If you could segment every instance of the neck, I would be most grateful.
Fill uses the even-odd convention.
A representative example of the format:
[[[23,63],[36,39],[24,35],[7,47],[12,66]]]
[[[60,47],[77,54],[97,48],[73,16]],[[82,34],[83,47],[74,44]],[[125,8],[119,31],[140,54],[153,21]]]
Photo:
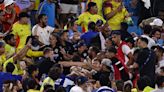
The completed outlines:
[[[44,55],[45,58],[49,58],[49,56],[48,55]]]
[[[61,44],[64,45],[65,45],[65,41],[63,40],[61,40]]]
[[[35,78],[35,75],[34,74],[30,75],[33,77],[31,78]]]
[[[42,23],[38,23],[38,25],[43,28],[44,28],[44,27]]]
[[[94,54],[93,54],[91,58],[92,59],[93,59],[98,55]]]
[[[82,85],[78,85],[84,90],[85,88],[86,87]]]
[[[24,24],[20,19],[19,24]]]
[[[56,44],[53,44],[51,45],[53,49],[54,48],[56,47]]]
[[[80,54],[84,52],[80,50],[79,51]]]
[[[160,55],[159,57],[158,55],[158,61],[161,61],[163,58],[164,57]]]
[[[88,11],[92,14],[95,14],[92,10]]]
[[[117,45],[118,47],[121,43],[121,40],[120,40],[116,43]]]

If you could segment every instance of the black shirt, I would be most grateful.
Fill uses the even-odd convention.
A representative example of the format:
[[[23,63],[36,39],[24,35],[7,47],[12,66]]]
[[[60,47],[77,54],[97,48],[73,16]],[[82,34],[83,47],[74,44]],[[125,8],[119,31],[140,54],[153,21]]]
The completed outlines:
[[[59,49],[64,48],[64,50],[65,50],[67,54],[73,55],[74,51],[75,51],[72,43],[71,43],[67,41],[66,40],[65,45],[61,45],[61,43],[59,48],[61,48]]]
[[[79,52],[74,53],[72,60],[74,61],[78,61],[78,62],[83,60],[87,58],[88,54],[86,50],[81,53]]]
[[[146,76],[147,76],[151,79],[152,83],[154,83],[155,77],[155,68],[156,60],[156,56],[154,51],[148,49],[148,48],[144,48],[140,50],[138,54],[138,56],[136,62],[139,66],[139,72],[141,77]]]
[[[40,57],[42,58],[39,58],[40,63],[39,66],[39,71],[38,78],[40,79],[42,75],[42,74],[46,74],[47,75],[50,69],[55,63],[54,62],[49,59],[51,58]]]
[[[123,40],[123,41],[127,38],[133,38],[131,34],[129,32],[121,30],[120,33],[121,31],[121,40]]]

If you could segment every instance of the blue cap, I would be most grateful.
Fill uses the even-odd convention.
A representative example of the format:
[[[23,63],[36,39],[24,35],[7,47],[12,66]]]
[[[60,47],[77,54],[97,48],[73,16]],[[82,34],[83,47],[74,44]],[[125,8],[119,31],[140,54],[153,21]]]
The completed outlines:
[[[88,80],[88,78],[83,76],[80,76],[76,78],[76,80],[77,84],[81,84],[81,85],[87,82]]]

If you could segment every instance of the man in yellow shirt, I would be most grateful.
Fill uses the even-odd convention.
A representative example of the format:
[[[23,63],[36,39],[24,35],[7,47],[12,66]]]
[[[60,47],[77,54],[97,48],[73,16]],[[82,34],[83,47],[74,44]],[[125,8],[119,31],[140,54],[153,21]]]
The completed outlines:
[[[4,62],[3,66],[3,70],[4,72],[7,70],[5,70],[8,63],[13,63],[15,67],[14,72],[13,70],[13,74],[18,75],[20,75],[21,72],[20,72],[18,67],[19,63],[19,62],[17,61],[22,60],[23,56],[24,57],[31,46],[31,39],[30,39],[25,47],[22,49],[16,54]]]
[[[43,92],[44,88],[44,86],[48,84],[49,85],[50,85],[54,88],[55,88],[55,84],[54,86],[56,79],[57,81],[58,77],[59,79],[63,71],[61,65],[57,64],[58,65],[55,65],[50,69],[48,73],[48,77],[44,79],[44,80],[41,86],[40,91],[41,92]]]
[[[98,12],[97,14],[103,17],[102,10],[102,8],[104,0],[88,0],[87,4],[88,3],[91,2],[95,2],[97,4]]]
[[[16,51],[18,51],[23,48],[24,48],[24,45],[25,47],[27,37],[31,35],[31,27],[29,23],[29,15],[27,13],[23,12],[19,14],[19,20],[13,25],[12,30],[13,30],[12,33],[13,34],[16,36],[17,43],[17,47]]]
[[[13,57],[12,56],[15,54],[16,50],[16,46],[15,48],[16,44],[15,45],[16,41],[15,38],[13,34],[9,34],[4,37],[5,44],[6,42],[5,47],[5,53],[7,58]]]
[[[122,0],[106,0],[103,5],[104,7],[103,11],[106,19],[112,30],[120,30],[121,28],[121,22],[123,22],[129,15],[126,9],[123,5]]]
[[[3,63],[6,61],[5,48],[4,50],[5,44],[2,42],[0,42],[0,71],[2,71],[2,67]]]
[[[89,2],[88,5],[88,10],[79,16],[77,22],[76,20],[76,24],[80,25],[81,27],[82,25],[83,31],[83,32],[87,32],[88,30],[88,24],[91,22],[95,22],[95,24],[98,20],[102,20],[104,23],[105,25],[106,21],[105,22],[104,18],[97,14],[97,7],[96,3],[92,2]]]

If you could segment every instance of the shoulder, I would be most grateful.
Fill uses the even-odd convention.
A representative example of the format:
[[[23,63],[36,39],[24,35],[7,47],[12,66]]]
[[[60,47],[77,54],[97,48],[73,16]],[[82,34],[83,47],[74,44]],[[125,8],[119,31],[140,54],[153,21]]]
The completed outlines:
[[[81,16],[78,17],[81,17],[89,15],[89,13],[87,12],[85,12],[79,15]]]
[[[54,30],[56,28],[49,26],[47,26],[46,29],[50,30]]]
[[[14,23],[13,26],[14,27],[21,25],[19,23],[19,21],[18,21]]]
[[[34,31],[35,29],[35,31],[39,28],[41,27],[37,24],[32,27],[32,31]]]

